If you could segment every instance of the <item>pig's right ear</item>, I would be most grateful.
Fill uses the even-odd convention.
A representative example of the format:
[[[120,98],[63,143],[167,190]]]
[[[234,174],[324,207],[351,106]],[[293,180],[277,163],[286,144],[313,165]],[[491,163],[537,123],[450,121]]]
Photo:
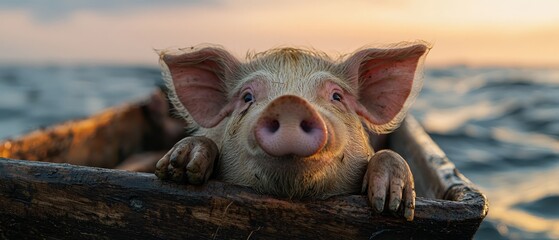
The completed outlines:
[[[214,47],[208,47],[200,49],[192,49],[189,51],[180,50],[179,54],[170,54],[164,50],[159,52],[163,76],[169,89],[171,90],[170,99],[173,103],[180,114],[188,120],[190,116],[196,123],[205,128],[210,128],[215,126],[233,111],[233,105],[228,101],[225,81],[240,64],[238,60],[225,50]]]
[[[424,59],[430,48],[429,45],[423,42],[418,42],[414,43],[402,43],[390,48],[374,48],[364,49],[355,53],[345,61],[342,65],[346,72],[349,82],[357,92],[357,101],[352,102],[357,114],[363,117],[370,128],[377,133],[387,133],[397,128],[404,117],[411,104],[415,99],[422,85],[422,72]]]

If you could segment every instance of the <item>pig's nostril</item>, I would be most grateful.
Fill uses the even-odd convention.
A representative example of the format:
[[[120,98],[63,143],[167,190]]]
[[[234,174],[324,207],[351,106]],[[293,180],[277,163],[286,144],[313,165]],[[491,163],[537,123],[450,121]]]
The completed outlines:
[[[302,130],[306,133],[310,133],[311,132],[313,128],[311,123],[305,120],[303,120],[302,122],[301,120],[300,126]]]
[[[268,122],[268,124],[267,128],[270,133],[274,133],[277,132],[280,126],[280,124],[278,120],[272,120]]]

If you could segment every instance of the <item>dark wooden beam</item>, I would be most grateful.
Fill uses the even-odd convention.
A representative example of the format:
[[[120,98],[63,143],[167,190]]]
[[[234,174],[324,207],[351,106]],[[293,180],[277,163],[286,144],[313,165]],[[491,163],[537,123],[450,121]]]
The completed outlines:
[[[212,180],[204,186],[184,186],[160,181],[152,174],[79,166],[67,164],[0,159],[0,237],[12,239],[43,238],[54,239],[171,239],[184,238],[207,239],[239,239],[262,238],[276,239],[299,238],[326,239],[411,239],[466,239],[472,237],[484,216],[479,207],[465,202],[417,198],[415,220],[409,223],[400,217],[374,214],[367,204],[366,197],[362,195],[340,196],[321,201],[279,199],[258,194],[250,189]]]

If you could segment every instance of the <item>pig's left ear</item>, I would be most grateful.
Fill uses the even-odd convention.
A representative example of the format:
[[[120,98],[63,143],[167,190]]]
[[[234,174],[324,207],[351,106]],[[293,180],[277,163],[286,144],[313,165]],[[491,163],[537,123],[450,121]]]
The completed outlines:
[[[380,49],[365,49],[357,52],[348,58],[342,65],[351,85],[356,89],[358,94],[357,101],[353,104],[357,113],[364,118],[370,127],[377,133],[387,133],[392,131],[399,126],[411,104],[415,99],[422,86],[422,72],[424,59],[430,47],[426,43],[402,44],[398,48]]]

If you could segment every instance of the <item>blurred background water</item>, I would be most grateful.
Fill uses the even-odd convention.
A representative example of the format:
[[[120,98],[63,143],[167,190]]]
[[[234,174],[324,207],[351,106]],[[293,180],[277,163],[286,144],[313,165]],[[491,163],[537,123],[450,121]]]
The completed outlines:
[[[414,107],[413,112],[434,139],[463,173],[481,188],[490,200],[489,214],[476,235],[478,239],[559,239],[559,69],[503,68],[469,68],[460,66],[447,68],[430,69],[426,72],[424,89]]]
[[[460,171],[480,187],[490,200],[490,212],[475,237],[480,239],[559,239],[559,69],[529,68],[473,68],[462,66],[440,68],[427,68],[424,87],[412,111],[429,133],[457,166]],[[0,139],[11,137],[45,126],[71,119],[82,118],[108,107],[143,98],[161,83],[159,68],[154,67],[132,66],[66,65],[2,65],[0,71]]]

